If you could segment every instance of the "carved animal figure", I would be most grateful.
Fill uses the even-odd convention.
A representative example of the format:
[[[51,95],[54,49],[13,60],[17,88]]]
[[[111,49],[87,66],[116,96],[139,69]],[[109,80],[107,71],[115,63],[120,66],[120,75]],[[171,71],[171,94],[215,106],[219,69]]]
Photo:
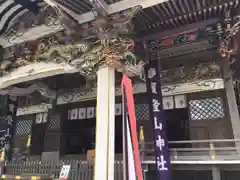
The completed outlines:
[[[54,61],[59,62],[68,61],[74,58],[74,55],[77,54],[78,50],[79,52],[80,50],[81,49],[74,45],[53,45],[49,47],[51,48],[47,48],[45,44],[40,44],[40,45],[38,49],[34,58],[35,60],[40,61]]]
[[[0,90],[0,94],[4,95],[6,94],[14,96],[26,96],[34,92],[39,92],[41,95],[50,99],[55,99],[56,97],[56,93],[55,91],[50,89],[47,85],[41,82],[37,82],[36,84],[33,84],[25,88],[24,88],[13,86],[3,89]]]

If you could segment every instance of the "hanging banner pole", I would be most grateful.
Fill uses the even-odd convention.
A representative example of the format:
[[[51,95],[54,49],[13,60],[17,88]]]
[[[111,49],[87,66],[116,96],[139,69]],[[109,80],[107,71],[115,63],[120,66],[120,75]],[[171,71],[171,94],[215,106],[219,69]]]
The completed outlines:
[[[157,53],[153,53],[149,54],[145,47],[148,56],[149,62],[146,66],[145,69],[146,78],[147,86],[147,92],[149,96],[149,113],[153,126],[153,138],[154,140],[155,152],[156,168],[159,180],[171,180],[171,172],[170,155],[168,147],[168,141],[166,125],[166,120],[164,114],[162,96],[160,77],[161,78],[159,71],[159,62],[158,55]]]
[[[143,163],[145,160],[145,144],[144,131],[144,127],[142,126],[140,126],[139,137],[140,153],[141,162],[142,166],[143,176],[143,180],[146,180],[146,173],[148,169],[147,170],[147,165]]]
[[[141,165],[140,157],[139,146],[137,135],[136,120],[133,95],[132,87],[132,83],[130,79],[124,74],[123,73],[122,84],[122,105],[123,105],[122,109],[123,119],[123,180],[143,180],[142,170]]]

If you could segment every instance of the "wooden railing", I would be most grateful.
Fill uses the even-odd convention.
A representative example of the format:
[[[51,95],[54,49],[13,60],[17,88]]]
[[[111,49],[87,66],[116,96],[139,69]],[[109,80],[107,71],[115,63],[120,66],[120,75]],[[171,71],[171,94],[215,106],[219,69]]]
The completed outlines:
[[[47,161],[30,161],[8,162],[7,165],[7,174],[12,176],[17,175],[21,177],[21,176],[25,176],[26,174],[30,174],[36,176],[48,176],[52,178],[53,179],[58,179],[61,169],[62,165],[71,165],[71,167],[68,180],[92,180],[93,178],[93,168],[87,161],[83,160],[66,160],[64,161],[55,162]],[[115,180],[122,180],[122,162],[120,161],[116,161],[115,164]]]
[[[240,148],[240,139],[217,139],[215,140],[200,140],[178,141],[173,141],[169,142],[169,148],[172,159],[173,160],[236,160],[236,159],[240,160]],[[145,143],[144,148],[140,149],[140,151],[145,153],[146,158],[151,158],[154,154],[154,146],[152,142],[150,143]],[[173,146],[176,148],[171,148]],[[139,146],[142,147],[142,145]]]
[[[240,156],[238,156],[238,150],[240,150],[240,145],[239,147],[240,140],[226,139],[220,139],[218,140],[207,140],[185,141],[179,141],[169,142],[169,145],[179,145],[179,148],[170,148],[170,151],[173,164],[192,164],[188,162],[210,162],[221,161],[224,165],[224,162],[228,162],[227,165],[237,161],[240,165]],[[57,161],[29,161],[7,162],[7,174],[18,175],[30,174],[37,175],[46,175],[54,177],[58,177],[63,164],[67,164],[71,165],[70,178],[68,179],[75,180],[92,180],[93,174],[93,167],[87,161],[83,160],[61,160]],[[139,150],[145,154],[143,163],[148,164],[155,163],[154,158],[154,147],[153,143],[145,143],[145,148]],[[122,180],[122,161],[115,161],[115,180]]]

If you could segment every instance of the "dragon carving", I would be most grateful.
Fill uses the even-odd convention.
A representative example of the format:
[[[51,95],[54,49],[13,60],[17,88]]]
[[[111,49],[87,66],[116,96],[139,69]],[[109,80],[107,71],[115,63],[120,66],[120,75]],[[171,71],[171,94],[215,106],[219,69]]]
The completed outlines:
[[[141,60],[137,65],[137,57],[133,54],[134,46],[134,41],[130,38],[128,38],[132,27],[130,22],[133,17],[141,8],[139,6],[131,8],[117,14],[103,16],[98,14],[93,21],[81,25],[73,18],[68,14],[69,13],[53,0],[44,0],[44,1],[38,14],[25,13],[13,26],[10,31],[6,33],[6,38],[10,41],[24,34],[30,28],[43,24],[50,26],[55,26],[61,24],[64,28],[64,30],[36,40],[13,45],[2,49],[4,55],[0,60],[0,76],[4,76],[9,74],[17,68],[39,62],[52,62],[62,64],[67,64],[75,68],[83,75],[87,77],[94,76],[99,68],[102,66],[110,66],[121,72],[130,72],[131,75],[141,74],[144,64]],[[43,96],[47,96],[45,92],[39,90],[38,85],[32,85],[29,89],[40,92]],[[8,94],[20,89],[16,87],[8,89],[3,89],[3,91],[8,93]],[[11,54],[6,57],[6,54]]]
[[[25,23],[21,25],[26,29],[42,23],[45,24],[50,25],[55,22],[59,22],[65,29],[65,30],[50,36],[35,40],[31,42],[27,42],[20,44],[14,45],[6,49],[12,53],[11,58],[5,59],[0,62],[0,72],[5,75],[17,68],[37,62],[43,62],[53,61],[57,63],[65,62],[79,69],[80,73],[86,76],[88,76],[96,72],[99,67],[104,65],[113,67],[122,71],[124,71],[126,65],[136,66],[136,58],[133,53],[134,43],[130,38],[125,38],[124,34],[130,32],[131,28],[131,24],[130,22],[133,17],[141,8],[140,6],[130,8],[122,12],[107,16],[97,15],[93,21],[80,25],[79,25],[77,21],[69,15],[65,8],[61,6],[54,0],[44,0],[39,13],[34,17],[38,17],[34,19],[32,14],[28,14],[21,17],[24,20],[29,17],[31,24]],[[20,22],[12,28],[15,33],[20,29],[21,23],[26,21],[18,21]],[[138,68],[139,70],[143,65],[142,61]]]
[[[83,75],[87,76],[97,72],[99,67],[104,65],[113,67],[117,69],[122,68],[126,65],[131,65],[135,66],[137,62],[135,55],[133,54],[134,42],[131,38],[119,38],[121,37],[108,40],[99,40],[91,42],[90,41],[86,41],[73,44],[68,44],[60,43],[57,41],[52,42],[46,41],[40,42],[33,50],[34,44],[26,45],[25,44],[25,48],[20,48],[18,53],[16,47],[13,51],[14,53],[21,54],[21,56],[15,56],[15,54],[11,60],[4,60],[0,63],[1,71],[5,74],[7,74],[16,68],[33,63],[38,62],[43,62],[53,61],[57,63],[65,62],[77,68]],[[33,48],[31,49],[27,47]]]

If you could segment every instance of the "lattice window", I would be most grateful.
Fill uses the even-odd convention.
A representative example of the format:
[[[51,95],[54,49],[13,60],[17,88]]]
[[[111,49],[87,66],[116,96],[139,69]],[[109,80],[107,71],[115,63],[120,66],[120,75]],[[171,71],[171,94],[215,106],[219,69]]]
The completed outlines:
[[[210,98],[198,100],[193,100],[189,101],[189,105],[191,118],[193,120],[203,120],[214,119],[223,118],[224,116],[224,110],[222,101],[223,100],[219,97],[215,98]]]
[[[60,115],[54,115],[49,117],[49,122],[48,129],[60,129]]]
[[[147,104],[136,104],[135,107],[136,119],[139,120],[148,120],[149,118],[149,105]]]
[[[29,135],[31,133],[32,121],[33,120],[18,120],[16,123],[16,135]]]

